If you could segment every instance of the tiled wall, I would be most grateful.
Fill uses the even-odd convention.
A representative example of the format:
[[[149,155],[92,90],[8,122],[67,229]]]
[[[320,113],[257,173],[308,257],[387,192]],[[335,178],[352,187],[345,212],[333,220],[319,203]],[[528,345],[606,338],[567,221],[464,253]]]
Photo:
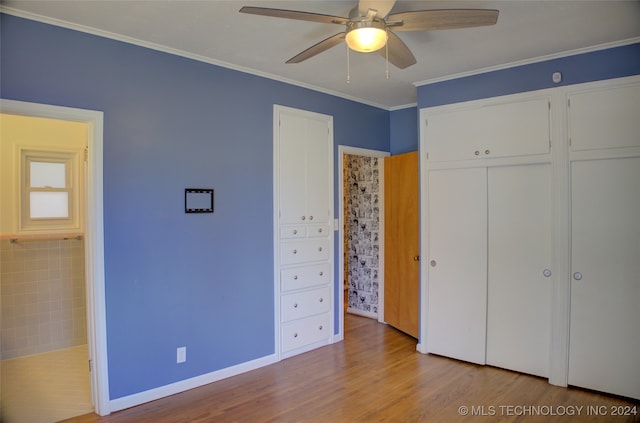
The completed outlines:
[[[84,241],[75,239],[64,240],[31,240],[12,243],[8,240],[0,240],[0,284],[1,318],[1,358],[5,359],[44,352],[87,343],[86,326],[85,279],[84,260]]]
[[[347,217],[349,221],[348,240],[348,285],[348,311],[357,310],[372,315],[377,315],[378,309],[379,263],[379,251],[380,247],[379,234],[380,215],[379,202],[380,198],[379,159],[374,157],[349,156],[348,170],[349,196],[347,200]]]

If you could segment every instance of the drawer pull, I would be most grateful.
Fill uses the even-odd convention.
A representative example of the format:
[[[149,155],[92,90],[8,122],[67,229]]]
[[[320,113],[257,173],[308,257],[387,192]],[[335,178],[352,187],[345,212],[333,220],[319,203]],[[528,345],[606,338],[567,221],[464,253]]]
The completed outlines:
[[[306,218],[305,216],[302,216],[301,219],[302,220],[304,221]]]
[[[319,330],[323,330],[323,325],[320,325],[319,328]]]
[[[319,276],[323,276],[324,274],[323,270],[322,272],[321,270],[319,273]]]
[[[321,247],[319,247],[318,250],[320,252],[324,249]]]
[[[294,235],[298,233],[299,232],[295,229],[294,228],[293,233]]]
[[[311,215],[309,218],[309,220],[313,220],[313,216]]]
[[[480,154],[480,152],[481,151],[477,150],[473,153],[477,156],[481,155]]]
[[[489,155],[490,154],[490,150],[488,149],[484,151],[485,155]]]
[[[321,303],[323,302],[323,298],[321,296],[319,299],[320,304]]]
[[[296,338],[298,337],[298,333],[297,332],[293,334],[293,337]]]
[[[298,279],[298,276],[296,275],[294,275],[293,279],[296,280]]]
[[[322,228],[319,228],[318,231],[318,233],[322,233],[323,232]]]
[[[295,249],[291,252],[293,252],[293,254],[297,254],[297,250]]]
[[[295,302],[293,305],[294,308],[297,308],[298,306],[297,302],[296,304]]]

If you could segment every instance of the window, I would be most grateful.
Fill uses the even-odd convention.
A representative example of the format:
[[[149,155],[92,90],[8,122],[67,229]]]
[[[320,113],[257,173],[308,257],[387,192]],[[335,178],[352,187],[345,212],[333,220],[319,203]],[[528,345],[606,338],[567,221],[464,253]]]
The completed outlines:
[[[20,231],[71,231],[80,229],[80,199],[81,191],[78,158],[80,154],[76,151],[49,151],[21,150],[21,183],[20,226]]]

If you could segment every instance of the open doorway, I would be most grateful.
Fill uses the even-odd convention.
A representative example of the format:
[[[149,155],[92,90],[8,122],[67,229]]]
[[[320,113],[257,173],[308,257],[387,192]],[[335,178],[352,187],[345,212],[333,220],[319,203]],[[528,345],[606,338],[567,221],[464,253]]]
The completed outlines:
[[[82,149],[82,167],[76,170],[84,183],[82,188],[84,197],[79,205],[84,211],[83,231],[72,236],[61,231],[55,237],[28,236],[14,227],[9,229],[2,225],[3,260],[1,300],[3,304],[3,354],[6,346],[5,338],[11,333],[9,359],[28,358],[41,358],[47,353],[69,352],[73,362],[81,360],[81,379],[89,391],[83,394],[89,405],[79,410],[84,413],[92,411],[102,415],[109,414],[106,349],[106,330],[104,292],[104,273],[102,199],[102,128],[103,116],[100,112],[6,100],[0,100],[0,113],[25,119],[31,118],[80,125],[83,129],[86,149]],[[11,376],[25,367],[41,366],[38,371],[52,370],[49,363],[21,363],[11,369],[3,363],[2,409],[3,419],[9,420],[13,398],[7,395],[17,391],[5,385],[5,376]],[[20,198],[16,190],[4,184],[9,173],[3,170],[3,191],[11,191],[11,206],[15,211]],[[4,321],[8,308],[15,312],[9,318],[14,327],[5,333]],[[5,253],[5,245],[15,253],[10,264],[9,255]],[[68,363],[69,359],[53,353],[63,363]],[[27,286],[20,286],[18,281],[27,279]],[[13,301],[10,307],[5,308],[5,300]],[[30,404],[38,403],[37,398],[31,398]],[[4,283],[11,278],[11,287]],[[17,178],[19,172],[10,172]],[[25,382],[24,378],[18,374],[18,378]],[[9,278],[7,271],[13,273]]]
[[[383,321],[383,282],[384,214],[383,189],[384,171],[383,158],[391,154],[387,152],[344,146],[339,146],[339,182],[341,191],[339,209],[340,217],[339,240],[339,269],[342,276],[339,299],[340,308],[339,319],[339,333],[344,335],[344,311]]]

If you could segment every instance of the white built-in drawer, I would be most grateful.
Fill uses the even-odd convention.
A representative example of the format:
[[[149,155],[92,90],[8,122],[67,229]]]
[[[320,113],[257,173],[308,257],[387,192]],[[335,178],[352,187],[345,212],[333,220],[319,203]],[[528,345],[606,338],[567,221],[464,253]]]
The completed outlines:
[[[315,239],[311,240],[291,241],[281,242],[281,264],[285,265],[309,262],[313,261],[328,260],[329,256],[329,239]]]
[[[282,226],[280,229],[280,237],[283,239],[290,239],[301,238],[305,237],[306,233],[306,228],[303,226]]]
[[[316,315],[303,319],[293,321],[281,325],[281,339],[282,351],[285,352],[300,348],[318,342],[330,339],[330,313],[323,313],[325,314]]]
[[[281,321],[285,322],[310,316],[316,314],[330,311],[330,288],[327,286],[309,291],[298,292],[281,296]]]
[[[302,267],[289,268],[281,270],[281,290],[284,291],[306,288],[318,285],[327,285],[330,281],[330,265],[328,262],[319,264],[309,265]]]
[[[309,225],[307,228],[307,235],[310,237],[325,237],[329,236],[330,232],[330,228],[328,224],[319,224],[315,225]]]

